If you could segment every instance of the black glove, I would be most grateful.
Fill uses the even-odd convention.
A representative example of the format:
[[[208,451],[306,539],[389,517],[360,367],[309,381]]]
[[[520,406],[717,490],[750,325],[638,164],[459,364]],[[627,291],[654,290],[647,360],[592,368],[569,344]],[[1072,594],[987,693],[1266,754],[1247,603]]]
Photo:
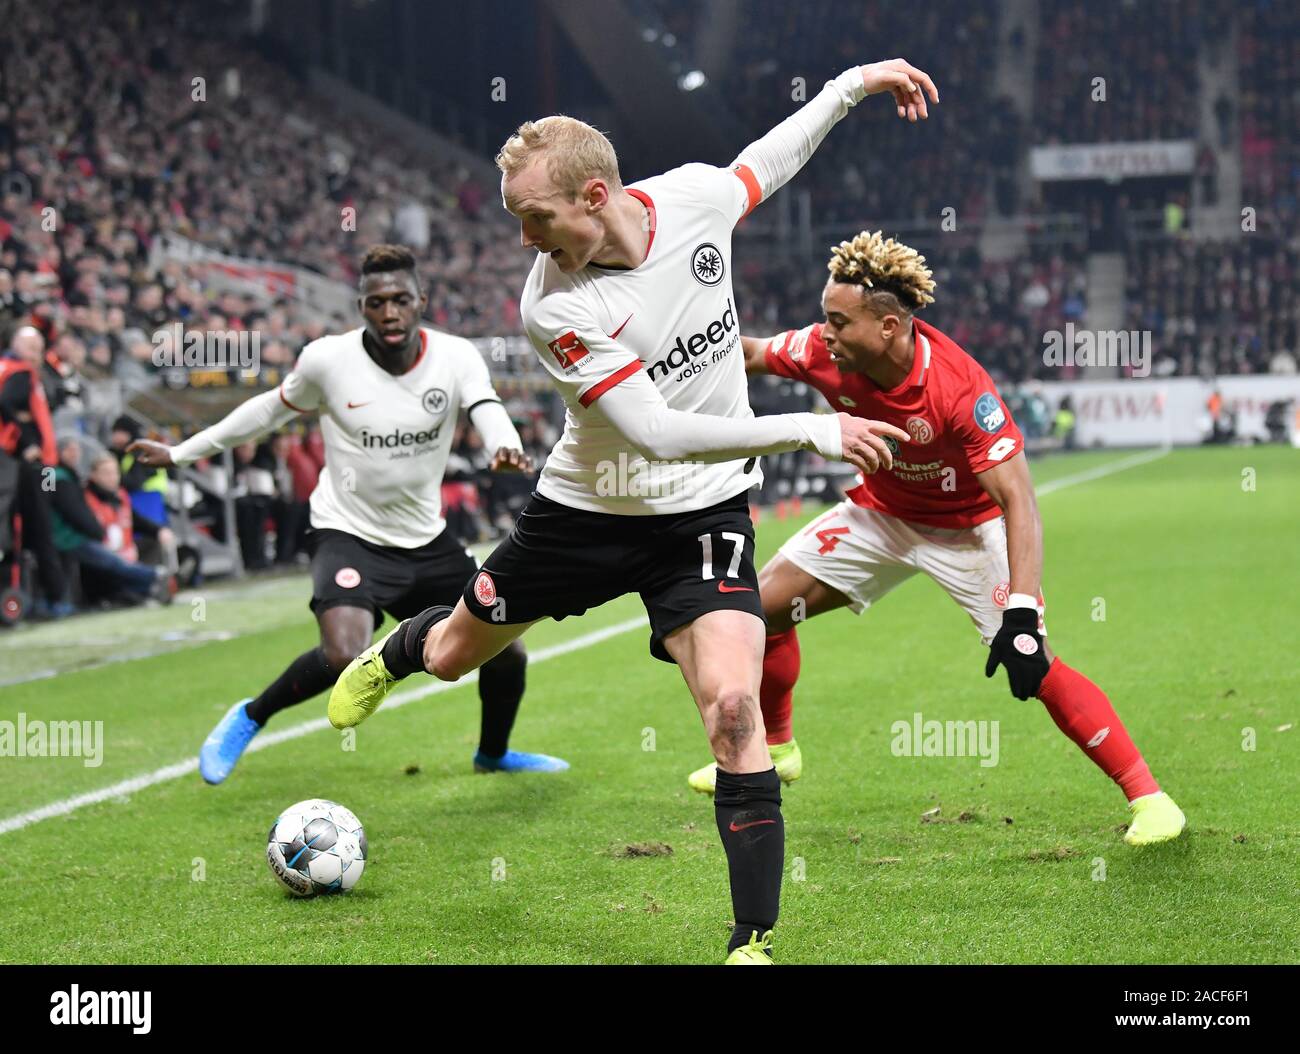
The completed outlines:
[[[1050,666],[1038,628],[1039,616],[1035,608],[1009,608],[1004,613],[1003,624],[991,644],[985,672],[986,677],[992,677],[1000,663],[1007,669],[1011,693],[1018,699],[1023,700],[1036,696]]]

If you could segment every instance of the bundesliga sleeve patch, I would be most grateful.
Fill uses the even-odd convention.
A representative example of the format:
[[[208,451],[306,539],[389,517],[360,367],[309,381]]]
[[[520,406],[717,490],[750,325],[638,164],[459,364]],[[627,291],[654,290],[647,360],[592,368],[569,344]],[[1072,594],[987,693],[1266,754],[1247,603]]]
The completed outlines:
[[[974,411],[974,420],[979,427],[987,433],[992,434],[1001,429],[1006,422],[1006,416],[997,397],[991,392],[986,392],[981,394],[975,402]]]
[[[548,343],[548,347],[556,359],[560,367],[566,371],[575,368],[591,354],[589,350],[578,336],[575,331],[570,330],[554,340]]]

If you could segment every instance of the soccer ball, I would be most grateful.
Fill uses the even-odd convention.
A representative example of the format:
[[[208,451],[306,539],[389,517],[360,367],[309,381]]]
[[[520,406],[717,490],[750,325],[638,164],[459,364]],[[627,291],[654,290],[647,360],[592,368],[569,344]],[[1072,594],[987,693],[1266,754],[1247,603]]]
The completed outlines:
[[[346,892],[354,887],[363,872],[367,855],[367,840],[362,824],[350,810],[334,802],[321,799],[311,799],[296,803],[284,811],[273,824],[268,837],[267,861],[276,879],[294,896],[307,897],[322,893]]]

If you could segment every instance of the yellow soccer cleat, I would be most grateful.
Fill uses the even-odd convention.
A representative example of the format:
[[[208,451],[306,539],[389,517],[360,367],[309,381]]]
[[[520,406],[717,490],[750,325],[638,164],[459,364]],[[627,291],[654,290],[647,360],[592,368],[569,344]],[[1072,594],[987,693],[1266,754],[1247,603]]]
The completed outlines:
[[[792,739],[786,743],[770,745],[769,749],[777,774],[784,783],[789,784],[799,779],[802,773],[802,756],[796,740]],[[691,789],[704,794],[713,795],[715,791],[717,762],[706,765],[688,775],[688,784]]]
[[[749,943],[733,950],[725,960],[724,965],[774,965],[771,957],[772,931],[769,930],[760,938],[756,930],[752,932]]]
[[[398,681],[390,675],[383,661],[382,650],[385,643],[402,626],[400,622],[395,628],[352,660],[337,680],[330,694],[327,713],[330,723],[337,729],[352,727],[362,722],[376,710],[386,695]]]
[[[1148,845],[1175,839],[1183,830],[1186,822],[1184,814],[1170,797],[1164,791],[1142,796],[1129,803],[1133,818],[1123,839],[1129,845]]]

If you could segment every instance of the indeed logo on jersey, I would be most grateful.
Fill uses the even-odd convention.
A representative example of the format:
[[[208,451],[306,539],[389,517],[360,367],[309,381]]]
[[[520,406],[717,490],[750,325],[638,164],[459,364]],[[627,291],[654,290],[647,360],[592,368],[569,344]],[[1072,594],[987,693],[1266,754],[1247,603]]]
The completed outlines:
[[[360,429],[359,436],[362,445],[369,449],[393,449],[420,445],[433,442],[439,437],[440,425],[429,429],[414,432],[397,429],[382,435],[373,433],[365,428]]]
[[[738,341],[739,335],[731,302],[729,297],[721,317],[711,322],[701,331],[684,338],[678,334],[674,345],[665,357],[655,361],[646,368],[651,381],[655,379],[657,373],[666,379],[673,370],[683,370],[676,378],[679,382],[704,371],[709,363],[718,361],[731,352]],[[710,355],[709,360],[699,361],[706,353]]]
[[[1005,425],[1006,416],[997,397],[992,392],[984,392],[976,401],[974,409],[974,419],[978,426],[987,433],[995,433]]]

